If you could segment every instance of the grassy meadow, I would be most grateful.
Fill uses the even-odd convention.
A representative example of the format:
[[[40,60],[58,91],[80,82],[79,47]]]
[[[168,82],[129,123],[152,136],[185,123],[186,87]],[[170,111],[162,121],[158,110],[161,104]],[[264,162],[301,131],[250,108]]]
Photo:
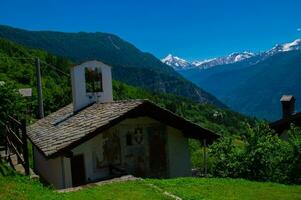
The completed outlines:
[[[202,199],[207,200],[279,200],[285,200],[283,199],[292,200],[297,200],[301,199],[301,186],[277,184],[275,183],[269,183],[249,181],[242,179],[218,178],[177,178],[179,179],[155,180],[147,180],[150,182],[164,190],[169,192],[186,200],[198,200]]]
[[[162,180],[156,179],[151,179],[112,183],[99,186],[88,187],[81,190],[67,193],[59,193],[51,187],[43,186],[38,180],[33,180],[28,177],[14,173],[10,168],[0,163],[0,200],[33,200],[37,199],[46,200],[97,200],[121,199],[124,200],[134,200],[175,199],[163,193],[167,192],[186,200],[214,200],[229,199],[233,200],[237,199],[246,200],[258,199],[265,200],[272,200],[283,199],[296,200],[301,199],[301,186],[276,184],[277,183],[264,183],[248,181],[241,179],[213,178],[189,178],[167,179]]]

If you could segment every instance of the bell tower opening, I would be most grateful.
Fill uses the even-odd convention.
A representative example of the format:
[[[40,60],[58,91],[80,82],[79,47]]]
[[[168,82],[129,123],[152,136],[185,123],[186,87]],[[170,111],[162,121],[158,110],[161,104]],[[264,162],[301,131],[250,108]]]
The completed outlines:
[[[96,69],[86,67],[85,70],[85,76],[86,92],[89,93],[94,93],[103,92],[103,84],[102,73],[101,68],[94,68]]]

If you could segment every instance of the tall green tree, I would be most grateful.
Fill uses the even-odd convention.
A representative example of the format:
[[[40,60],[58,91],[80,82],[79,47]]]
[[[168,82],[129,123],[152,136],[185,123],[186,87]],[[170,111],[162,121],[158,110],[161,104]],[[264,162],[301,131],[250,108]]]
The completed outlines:
[[[4,126],[8,119],[9,115],[19,119],[24,117],[26,113],[26,104],[24,99],[19,93],[16,86],[13,82],[2,82],[0,86],[0,143],[2,143],[4,134],[5,126]]]

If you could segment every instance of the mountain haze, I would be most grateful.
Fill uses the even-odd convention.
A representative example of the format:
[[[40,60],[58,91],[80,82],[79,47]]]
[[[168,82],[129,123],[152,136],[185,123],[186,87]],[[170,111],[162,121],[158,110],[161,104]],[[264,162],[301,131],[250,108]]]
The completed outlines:
[[[293,94],[297,99],[297,111],[301,109],[301,89],[300,85],[301,75],[301,38],[292,42],[283,44],[278,44],[269,50],[259,53],[250,53],[245,57],[240,56],[242,53],[237,54],[244,59],[234,59],[233,62],[221,62],[208,68],[193,66],[195,67],[183,70],[178,70],[183,76],[197,84],[202,86],[206,90],[213,94],[221,100],[228,106],[236,111],[249,115],[270,120],[275,120],[281,118],[281,108],[280,99],[283,94]],[[231,55],[218,60],[227,60]]]

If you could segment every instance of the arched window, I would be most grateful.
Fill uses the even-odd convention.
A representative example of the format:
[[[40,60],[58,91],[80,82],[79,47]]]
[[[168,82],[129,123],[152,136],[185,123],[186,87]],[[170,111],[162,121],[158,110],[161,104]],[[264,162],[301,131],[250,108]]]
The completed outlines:
[[[85,73],[86,91],[87,93],[102,92],[103,92],[102,74],[101,69],[99,68],[91,69],[93,68],[85,68]]]

